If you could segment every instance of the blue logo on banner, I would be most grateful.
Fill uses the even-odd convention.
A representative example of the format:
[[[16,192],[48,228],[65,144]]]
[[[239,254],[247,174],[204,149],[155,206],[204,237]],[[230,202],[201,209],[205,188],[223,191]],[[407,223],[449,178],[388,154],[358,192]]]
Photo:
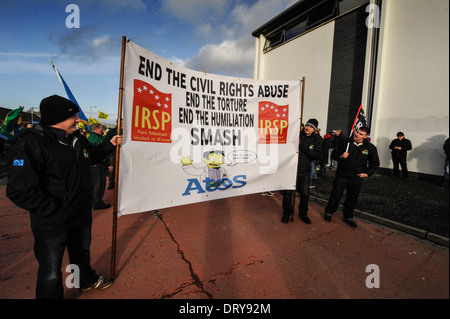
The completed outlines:
[[[13,162],[13,166],[24,166],[24,160],[22,159],[14,159]]]

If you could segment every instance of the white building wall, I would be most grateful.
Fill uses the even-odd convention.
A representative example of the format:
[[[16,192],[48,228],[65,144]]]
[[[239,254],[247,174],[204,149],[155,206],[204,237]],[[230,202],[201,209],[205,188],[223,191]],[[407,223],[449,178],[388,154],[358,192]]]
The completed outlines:
[[[331,74],[333,42],[334,28],[334,22],[331,22],[296,39],[284,44],[277,48],[266,53],[263,53],[264,37],[257,38],[255,44],[256,50],[254,78],[270,80],[300,80],[305,76],[305,87],[303,117],[304,124],[309,118],[316,118],[319,122],[319,127],[325,129],[327,121]]]
[[[382,6],[382,18],[380,32],[380,43],[378,56],[376,85],[372,123],[373,141],[378,148],[382,167],[392,168],[391,156],[388,147],[392,139],[396,138],[396,134],[399,130],[405,133],[405,137],[411,140],[414,149],[408,153],[408,167],[410,171],[434,175],[442,175],[445,157],[442,147],[449,133],[449,0],[385,0]]]
[[[390,151],[388,147],[398,131],[404,132],[406,137],[412,141],[413,149],[408,155],[408,168],[412,172],[442,176],[445,158],[442,146],[449,133],[449,0],[383,0],[382,6],[374,97],[371,124],[372,142],[377,146],[382,168],[392,168]],[[319,119],[319,127],[326,128],[329,100],[334,28],[334,21],[263,54],[264,37],[257,38],[255,44],[255,78],[277,80],[300,80],[304,75],[306,79],[303,122],[312,117]],[[362,105],[366,111],[368,78],[371,74],[365,73]],[[370,61],[366,60],[366,72]],[[371,42],[368,38],[368,51]],[[369,38],[373,30],[369,30]]]

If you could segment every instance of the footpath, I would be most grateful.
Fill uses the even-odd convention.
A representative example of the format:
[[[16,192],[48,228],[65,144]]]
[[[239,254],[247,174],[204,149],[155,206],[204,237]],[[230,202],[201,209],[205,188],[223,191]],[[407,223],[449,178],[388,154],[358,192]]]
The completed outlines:
[[[123,216],[118,219],[116,279],[113,285],[106,290],[81,293],[76,289],[65,288],[65,298],[88,300],[111,299],[117,300],[144,299],[159,300],[158,306],[167,307],[169,313],[180,313],[193,305],[205,305],[209,301],[231,300],[241,305],[248,300],[267,313],[267,304],[274,315],[282,306],[281,299],[296,302],[302,299],[366,300],[373,299],[449,299],[449,247],[415,237],[360,218],[354,218],[359,226],[354,230],[343,222],[341,213],[334,214],[331,224],[323,220],[323,207],[314,202],[310,203],[310,225],[303,224],[296,213],[294,222],[281,224],[281,195],[277,193],[272,198],[255,194],[164,209],[155,214],[149,212]],[[12,204],[6,197],[4,184],[0,189],[0,299],[33,299],[38,266],[33,254],[33,237],[30,229],[28,213]],[[99,274],[110,276],[112,208],[104,210],[94,211],[91,252],[93,266]],[[69,262],[65,255],[62,271],[64,280],[70,274],[64,271]],[[105,196],[105,201],[113,203],[113,193],[110,189]],[[223,305],[214,309],[214,313],[226,313]],[[191,309],[199,311],[207,310],[202,308]]]

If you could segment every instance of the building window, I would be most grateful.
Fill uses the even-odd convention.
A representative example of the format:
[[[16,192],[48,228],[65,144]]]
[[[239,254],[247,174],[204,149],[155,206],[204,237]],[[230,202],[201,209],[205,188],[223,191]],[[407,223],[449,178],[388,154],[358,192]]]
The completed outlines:
[[[340,14],[344,13],[368,2],[368,0],[323,0],[315,2],[310,1],[309,7],[304,8],[298,16],[286,22],[278,28],[267,34],[263,52],[265,52],[272,48],[306,32],[316,27],[321,24],[333,19]]]
[[[266,50],[279,44],[283,42],[284,42],[284,30],[280,30],[268,36],[266,39],[264,47],[264,50]]]
[[[364,4],[368,4],[369,1],[367,0],[339,0],[339,14],[342,14]]]
[[[304,33],[307,29],[307,21],[305,18],[293,24],[287,28],[286,27],[285,37],[285,41],[289,40],[300,34]]]
[[[308,14],[308,30],[316,26],[337,16],[338,9],[337,0],[328,0],[323,2],[318,6],[312,9]]]

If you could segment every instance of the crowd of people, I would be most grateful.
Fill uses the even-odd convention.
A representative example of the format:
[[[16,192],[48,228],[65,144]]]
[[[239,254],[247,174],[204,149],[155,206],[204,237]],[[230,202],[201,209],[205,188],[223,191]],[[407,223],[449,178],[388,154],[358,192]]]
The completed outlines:
[[[328,202],[325,208],[324,220],[330,222],[332,215],[337,209],[345,190],[346,196],[343,208],[343,221],[355,229],[357,225],[353,218],[353,214],[364,179],[373,176],[380,164],[376,146],[370,142],[370,131],[368,127],[361,127],[348,138],[343,135],[341,130],[334,130],[321,137],[317,119],[311,119],[301,128],[299,149],[300,153],[297,171],[296,192],[300,199],[298,210],[300,219],[307,224],[312,223],[307,215],[309,196],[309,189],[315,188],[314,180],[326,174],[327,170],[335,170],[336,172]],[[397,138],[392,140],[389,146],[391,153],[393,165],[393,178],[400,179],[400,169],[403,181],[408,181],[409,175],[407,164],[407,152],[412,150],[412,142],[406,138],[404,132],[397,132]],[[288,223],[293,213],[292,202],[293,191],[285,190],[280,192],[283,196],[283,214],[281,219],[282,223]],[[444,173],[444,187],[448,187],[449,175],[449,143],[447,138],[443,146],[446,156],[446,163]],[[273,196],[275,192],[265,192],[263,196]]]
[[[56,94],[43,99],[40,104],[41,121],[21,131],[14,145],[8,153],[7,164],[9,168],[6,195],[16,205],[30,212],[31,226],[34,238],[34,253],[39,265],[37,277],[36,298],[63,298],[63,286],[61,269],[64,252],[67,248],[70,263],[79,266],[79,288],[84,291],[92,289],[104,289],[113,284],[111,280],[97,274],[90,265],[90,252],[92,217],[92,210],[105,209],[112,205],[103,201],[106,185],[106,175],[109,174],[109,189],[114,188],[114,150],[122,144],[122,136],[117,131],[117,127],[104,133],[102,124],[92,124],[89,132],[79,129],[78,105]],[[339,129],[321,136],[318,121],[312,118],[303,125],[300,132],[299,157],[295,190],[282,190],[282,222],[287,224],[293,216],[295,192],[299,194],[300,200],[298,206],[299,217],[305,224],[311,224],[308,214],[309,194],[315,174],[326,174],[327,169],[335,169],[336,173],[328,202],[324,212],[325,221],[330,222],[345,191],[344,222],[353,228],[357,227],[353,214],[364,179],[373,175],[380,164],[376,147],[370,141],[368,127],[361,127],[347,139]],[[399,165],[402,170],[402,177],[407,181],[406,153],[413,148],[410,141],[400,131],[390,145],[394,167],[394,176],[399,177]],[[444,147],[446,155],[446,180],[448,186],[448,173],[449,163],[447,138]],[[274,192],[267,192],[262,195],[273,196]]]
[[[293,197],[295,192],[299,195],[298,211],[300,219],[307,224],[311,224],[308,214],[308,207],[310,188],[314,187],[312,182],[316,174],[325,174],[328,163],[335,167],[336,173],[328,203],[325,209],[324,220],[331,222],[332,214],[336,212],[343,193],[346,191],[346,196],[344,204],[344,222],[354,228],[358,226],[353,219],[353,214],[362,185],[362,181],[375,173],[380,164],[377,149],[368,139],[370,132],[368,127],[361,127],[349,138],[345,138],[339,130],[321,137],[317,119],[312,118],[301,127],[299,149],[299,158],[297,170],[296,191],[288,190],[281,191],[283,196],[282,207],[283,212],[281,222],[286,224],[293,218]],[[320,168],[316,169],[317,164]]]

